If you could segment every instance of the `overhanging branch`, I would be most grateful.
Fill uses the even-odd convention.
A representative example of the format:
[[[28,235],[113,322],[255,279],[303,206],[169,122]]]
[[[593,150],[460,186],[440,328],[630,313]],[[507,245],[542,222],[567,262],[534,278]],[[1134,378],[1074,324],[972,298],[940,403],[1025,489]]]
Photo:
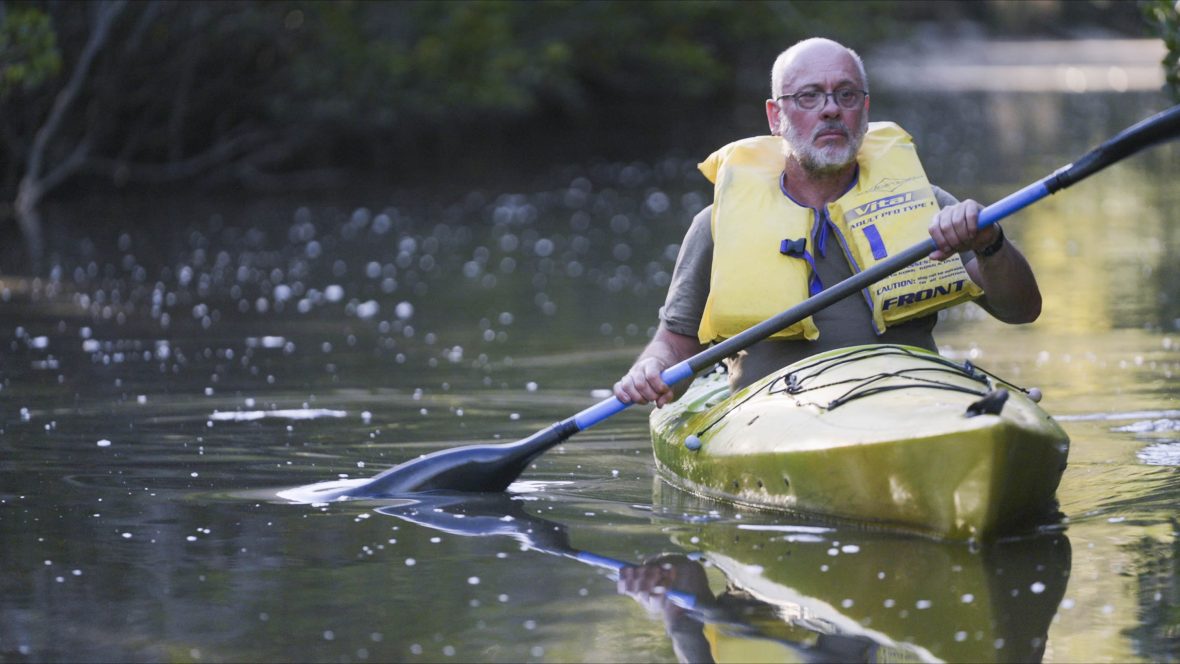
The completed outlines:
[[[110,29],[114,21],[126,6],[125,0],[116,0],[112,2],[105,2],[99,5],[94,27],[67,84],[57,95],[49,116],[37,132],[28,158],[25,177],[34,180],[40,179],[44,165],[44,157],[49,143],[56,134],[66,114],[75,102],[83,87],[95,58],[108,39]],[[48,190],[39,186],[39,191],[43,194]]]

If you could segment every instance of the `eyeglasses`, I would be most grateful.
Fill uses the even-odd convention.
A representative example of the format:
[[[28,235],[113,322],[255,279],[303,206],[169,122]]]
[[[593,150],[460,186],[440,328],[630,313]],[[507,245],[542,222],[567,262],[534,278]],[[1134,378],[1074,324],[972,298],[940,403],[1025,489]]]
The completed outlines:
[[[776,98],[776,102],[785,99],[791,99],[800,110],[817,110],[826,104],[828,97],[832,98],[839,107],[845,109],[854,109],[861,105],[864,100],[868,95],[867,91],[850,88],[842,88],[830,93],[823,92],[818,90],[807,90],[791,94],[786,94]]]

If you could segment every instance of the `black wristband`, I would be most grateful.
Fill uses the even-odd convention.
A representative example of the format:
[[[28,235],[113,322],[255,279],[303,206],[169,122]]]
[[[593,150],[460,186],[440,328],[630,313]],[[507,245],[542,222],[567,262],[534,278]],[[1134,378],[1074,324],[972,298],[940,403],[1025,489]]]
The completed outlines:
[[[992,243],[985,247],[975,251],[976,255],[980,257],[989,257],[997,253],[1003,246],[1005,242],[1005,237],[1002,227],[997,225],[999,232],[996,238]]]

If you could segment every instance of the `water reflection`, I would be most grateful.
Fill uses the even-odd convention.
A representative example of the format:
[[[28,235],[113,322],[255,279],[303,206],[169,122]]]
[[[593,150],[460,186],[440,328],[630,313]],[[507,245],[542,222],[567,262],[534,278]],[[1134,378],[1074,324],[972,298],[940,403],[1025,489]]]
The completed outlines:
[[[657,518],[682,515],[672,540],[687,553],[662,553],[635,566],[573,547],[576,531],[537,514],[545,512],[545,501],[534,496],[502,494],[435,494],[382,507],[376,511],[437,531],[460,536],[513,538],[524,548],[617,571],[619,592],[634,598],[662,622],[681,661],[1040,661],[1044,653],[1049,625],[1066,590],[1071,566],[1070,541],[1059,531],[976,547],[896,535],[842,530],[810,523],[729,520],[672,487],[657,489]]]
[[[1129,630],[1129,636],[1137,642],[1139,651],[1147,658],[1154,661],[1175,661],[1180,655],[1180,521],[1171,518],[1171,543],[1166,538],[1144,537],[1125,546],[1140,566],[1134,573],[1137,584],[1139,626]]]

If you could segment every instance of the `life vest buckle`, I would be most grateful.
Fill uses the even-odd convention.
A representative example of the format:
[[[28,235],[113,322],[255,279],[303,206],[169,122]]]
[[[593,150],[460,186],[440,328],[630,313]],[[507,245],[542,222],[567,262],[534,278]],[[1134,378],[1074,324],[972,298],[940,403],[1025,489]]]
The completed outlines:
[[[782,239],[779,250],[781,254],[796,257],[804,257],[806,250],[806,237],[793,240],[789,239]]]

